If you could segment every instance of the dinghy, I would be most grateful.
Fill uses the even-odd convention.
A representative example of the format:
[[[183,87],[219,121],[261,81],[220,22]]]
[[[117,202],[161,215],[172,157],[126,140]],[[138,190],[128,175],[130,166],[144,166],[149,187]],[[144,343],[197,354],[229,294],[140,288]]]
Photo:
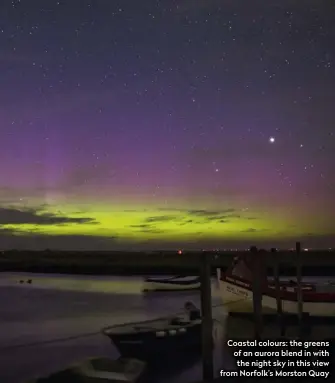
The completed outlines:
[[[220,294],[228,312],[238,312],[247,313],[253,311],[253,299],[252,282],[253,278],[252,271],[252,254],[245,256],[241,256],[235,257],[233,264],[223,274],[219,268],[217,274],[220,291]],[[303,304],[303,311],[311,317],[335,317],[335,287],[329,284],[301,283],[301,289]],[[292,280],[288,281],[280,281],[280,296],[283,312],[294,314],[298,313],[298,287],[295,281]],[[277,291],[274,281],[269,281],[263,271],[262,276],[262,310],[265,314],[277,311]]]
[[[130,359],[120,358],[116,360],[113,360],[105,358],[93,358],[95,359],[90,359],[61,371],[52,374],[47,377],[40,378],[29,382],[30,383],[62,383],[66,382],[77,383],[84,383],[82,382],[91,383],[133,383],[137,382],[144,372],[146,366],[145,362],[135,359]]]
[[[189,302],[185,306],[189,313],[183,316],[172,316],[149,321],[124,324],[105,328],[102,331],[104,335],[108,336],[118,350],[122,357],[133,358],[139,358],[142,360],[160,359],[164,357],[170,357],[187,353],[192,354],[201,352],[201,334],[202,322],[199,310]]]
[[[196,290],[200,289],[200,277],[194,276],[174,276],[172,277],[166,277],[162,278],[150,277],[145,279],[143,287],[143,292],[174,291],[183,291]]]

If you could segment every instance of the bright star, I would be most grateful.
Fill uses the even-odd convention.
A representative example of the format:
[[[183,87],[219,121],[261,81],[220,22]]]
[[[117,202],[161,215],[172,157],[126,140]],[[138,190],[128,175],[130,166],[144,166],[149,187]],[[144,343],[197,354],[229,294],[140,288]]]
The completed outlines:
[[[270,143],[274,143],[275,142],[275,138],[274,137],[270,137],[269,140]]]

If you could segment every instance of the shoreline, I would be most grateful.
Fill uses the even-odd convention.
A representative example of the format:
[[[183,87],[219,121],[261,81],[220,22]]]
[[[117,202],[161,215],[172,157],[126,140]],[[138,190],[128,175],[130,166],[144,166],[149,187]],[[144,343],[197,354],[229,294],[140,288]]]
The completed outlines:
[[[126,265],[108,266],[101,264],[81,265],[75,264],[71,265],[57,264],[48,265],[40,263],[42,264],[22,265],[0,265],[0,278],[1,276],[1,272],[39,273],[48,274],[80,275],[113,276],[121,276],[166,275],[181,275],[185,276],[190,275],[199,275],[199,269],[195,267],[182,267],[156,266]],[[323,277],[334,277],[335,273],[335,267],[303,267],[302,274],[304,276]],[[285,277],[296,277],[295,268],[294,267],[286,267],[280,269],[280,276]],[[274,276],[271,268],[267,269],[267,276]],[[216,276],[216,268],[212,266],[211,275]],[[227,268],[222,267],[222,271]]]
[[[26,251],[5,251],[0,254],[0,277],[2,272],[24,272],[54,274],[104,275],[126,276],[135,275],[199,275],[200,269],[199,262],[203,255],[201,252],[187,253],[180,255],[173,252],[144,253],[126,252],[80,252],[46,251],[42,252]],[[317,251],[315,252],[304,252],[302,262],[302,276],[316,276],[335,277],[335,252]],[[280,263],[279,270],[279,275],[285,277],[294,277],[297,273],[295,265],[296,252],[286,252],[276,254]],[[214,253],[207,253],[212,265],[211,275],[216,275],[216,270],[219,266],[223,270],[230,266],[233,259],[238,253],[234,252],[228,253]],[[273,265],[277,263],[276,258],[271,258],[271,252],[267,263],[267,276],[273,276]]]

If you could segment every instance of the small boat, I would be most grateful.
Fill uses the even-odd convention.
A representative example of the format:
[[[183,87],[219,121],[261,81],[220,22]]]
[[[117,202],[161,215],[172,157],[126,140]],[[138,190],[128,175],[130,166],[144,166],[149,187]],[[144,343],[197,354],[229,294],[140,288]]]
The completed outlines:
[[[189,301],[184,307],[190,312],[185,316],[172,316],[148,321],[124,324],[114,326],[105,328],[102,331],[104,335],[108,336],[118,350],[122,357],[131,358],[139,358],[142,360],[148,360],[159,359],[189,353],[194,355],[196,353],[200,354],[201,350],[201,335],[202,321],[199,310]]]
[[[106,382],[115,383],[134,383],[138,381],[143,374],[146,366],[145,362],[135,359],[130,359],[120,358],[116,360],[113,360],[105,358],[93,358],[76,365],[74,365],[64,370],[52,374],[47,377],[40,378],[28,383],[62,383],[66,382],[77,383],[84,383],[82,382],[91,383],[108,383]]]
[[[221,273],[220,269],[217,270],[217,276],[220,290],[220,294],[228,312],[249,313],[253,311],[253,295],[252,282],[253,278],[252,269],[252,254],[235,257],[233,264],[228,268],[226,272]],[[303,311],[311,317],[317,318],[328,317],[335,317],[335,286],[329,284],[303,283],[301,285],[301,289],[303,304]],[[280,281],[280,296],[283,312],[290,314],[296,314],[298,311],[298,284],[293,280],[287,281]],[[264,314],[270,314],[277,311],[277,289],[273,280],[268,280],[264,271],[261,276],[262,280],[262,310]]]
[[[200,289],[200,277],[196,276],[173,276],[171,277],[165,277],[161,278],[157,277],[150,277],[145,279],[143,287],[143,292],[150,292],[157,291],[155,292],[164,291],[183,291],[196,290]]]

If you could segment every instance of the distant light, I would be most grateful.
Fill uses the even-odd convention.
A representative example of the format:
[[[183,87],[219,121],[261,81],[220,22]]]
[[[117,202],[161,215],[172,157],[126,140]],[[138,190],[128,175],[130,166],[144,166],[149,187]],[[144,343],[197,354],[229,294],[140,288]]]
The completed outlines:
[[[269,140],[270,143],[274,143],[275,142],[275,138],[274,137],[270,137]]]
[[[304,251],[309,251],[309,249],[307,248],[305,248]]]
[[[181,255],[182,254],[182,250],[178,250],[178,254]]]

